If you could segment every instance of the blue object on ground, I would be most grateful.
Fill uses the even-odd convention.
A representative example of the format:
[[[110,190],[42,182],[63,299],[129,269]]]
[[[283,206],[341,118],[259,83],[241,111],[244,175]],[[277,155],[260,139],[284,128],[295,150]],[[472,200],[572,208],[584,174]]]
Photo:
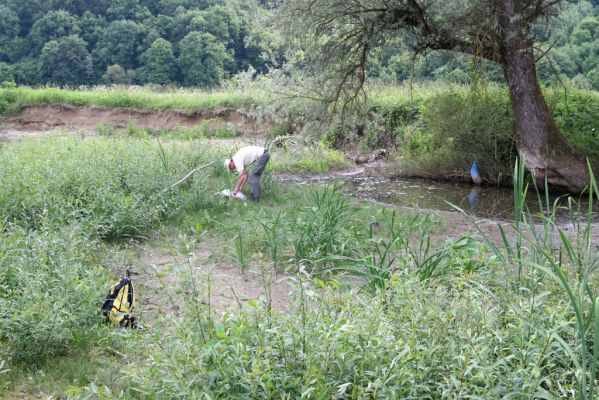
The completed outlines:
[[[482,181],[480,175],[478,166],[477,161],[474,161],[471,167],[470,172],[473,182],[478,185],[481,184]]]

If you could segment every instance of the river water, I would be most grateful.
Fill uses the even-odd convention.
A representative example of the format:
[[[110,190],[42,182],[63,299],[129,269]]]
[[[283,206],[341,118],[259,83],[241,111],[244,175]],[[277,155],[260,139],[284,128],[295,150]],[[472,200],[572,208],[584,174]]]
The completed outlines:
[[[337,182],[342,186],[345,192],[359,198],[372,199],[386,204],[428,210],[456,211],[452,204],[470,214],[483,218],[497,220],[512,220],[514,216],[514,199],[512,187],[477,186],[463,183],[438,181],[412,178],[394,178],[379,176],[367,176],[358,174],[353,176],[336,175],[307,178],[296,182],[300,184],[319,183],[323,184]],[[568,204],[567,196],[552,194],[549,199],[551,206],[556,199],[560,207],[558,214],[560,221],[566,221],[568,217],[568,212],[566,208]],[[527,198],[527,206],[532,213],[538,213],[540,208],[537,194],[531,184]],[[572,196],[575,210],[581,204],[582,215],[586,216],[588,204],[588,197]],[[599,221],[599,203],[594,202],[593,221]],[[546,201],[543,192],[542,196],[543,208],[546,208]]]

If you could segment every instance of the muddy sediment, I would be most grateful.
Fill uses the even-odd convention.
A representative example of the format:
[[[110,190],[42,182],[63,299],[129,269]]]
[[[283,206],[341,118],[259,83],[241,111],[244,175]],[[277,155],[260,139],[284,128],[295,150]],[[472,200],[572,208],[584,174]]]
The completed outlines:
[[[80,129],[92,131],[101,127],[122,128],[133,126],[154,131],[167,130],[189,129],[205,123],[209,120],[210,128],[217,129],[226,125],[243,136],[263,136],[273,127],[274,123],[270,121],[259,121],[248,113],[244,111],[223,107],[199,110],[192,113],[186,113],[175,110],[156,110],[100,107],[96,106],[79,107],[63,104],[39,104],[23,106],[19,115],[8,117],[5,121],[6,126],[0,133],[0,139],[8,140],[21,138],[27,135],[27,131],[34,132],[53,130],[60,128],[73,129]]]

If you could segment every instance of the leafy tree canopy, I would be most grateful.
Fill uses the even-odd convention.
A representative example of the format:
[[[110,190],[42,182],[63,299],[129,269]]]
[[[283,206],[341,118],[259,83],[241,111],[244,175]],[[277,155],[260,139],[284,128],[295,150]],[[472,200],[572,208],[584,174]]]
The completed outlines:
[[[80,30],[78,19],[69,13],[61,10],[59,11],[51,11],[39,19],[34,23],[29,36],[28,36],[32,44],[32,50],[35,52],[39,51],[47,42],[66,36],[79,34]]]
[[[42,49],[47,43],[67,36],[78,35],[86,44],[86,51],[92,55],[93,71],[87,84],[101,83],[109,66],[118,64],[127,71],[137,71],[137,83],[142,83],[146,64],[145,56],[158,38],[171,42],[173,55],[178,60],[181,55],[181,42],[191,31],[210,35],[227,50],[222,67],[222,76],[226,77],[251,69],[263,73],[274,67],[279,67],[292,58],[298,58],[288,49],[299,41],[297,37],[280,35],[271,18],[285,2],[278,0],[0,0],[0,61],[14,65],[16,83],[39,84],[48,83],[46,76],[33,73],[41,63]],[[538,65],[539,77],[546,82],[569,77],[584,86],[596,88],[596,38],[594,26],[599,10],[596,0],[561,1],[558,18],[538,20],[532,28],[539,41],[537,56],[545,55]],[[371,43],[373,54],[364,72],[365,77],[391,83],[409,79],[421,80],[438,79],[462,82],[470,80],[473,62],[470,58],[429,48],[414,59],[408,50],[419,45],[409,33],[405,33],[382,35],[382,41]],[[428,22],[437,25],[454,18],[463,9],[471,8],[471,19],[483,14],[486,9],[473,7],[481,1],[464,2],[434,2],[435,18]],[[503,80],[502,74],[491,63],[477,62],[475,67],[483,70],[488,80]],[[183,74],[175,73],[170,83],[187,84]],[[333,32],[323,31],[320,33],[323,46]],[[304,66],[310,66],[309,54],[303,54]],[[414,4],[429,5],[430,0],[415,0]],[[349,7],[356,2],[339,2],[340,6]],[[466,28],[469,22],[465,20],[461,27]],[[313,2],[322,6],[326,1]],[[493,23],[480,25],[492,27]],[[441,36],[448,32],[438,31]]]
[[[156,39],[148,50],[144,55],[144,64],[141,80],[146,83],[161,84],[168,84],[174,81],[177,71],[176,62],[171,43],[163,39]]]
[[[42,75],[46,77],[49,82],[60,84],[84,84],[88,81],[92,74],[92,60],[90,55],[86,48],[86,44],[81,38],[76,35],[72,35],[50,41],[43,47],[41,58],[42,63],[41,70]]]
[[[4,5],[0,5],[0,37],[14,38],[19,33],[20,29],[20,23],[19,18],[16,12]]]
[[[223,44],[218,42],[214,36],[208,33],[194,32],[190,32],[179,44],[180,48],[179,65],[181,71],[184,84],[190,86],[202,86],[211,87],[218,86],[222,81],[225,75],[224,65],[230,58]]]

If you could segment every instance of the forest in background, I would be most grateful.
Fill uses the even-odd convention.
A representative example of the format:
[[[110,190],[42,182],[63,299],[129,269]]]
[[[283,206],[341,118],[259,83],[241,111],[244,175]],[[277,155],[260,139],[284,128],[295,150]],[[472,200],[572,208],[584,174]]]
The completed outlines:
[[[82,0],[34,0],[30,1],[0,0],[0,80],[6,88],[14,83],[21,85],[167,84],[210,88],[216,87],[237,74],[248,70],[263,74],[290,64],[302,66],[302,45],[296,39],[282,37],[275,26],[276,14],[280,1],[202,0],[101,0],[90,2]],[[546,83],[568,80],[580,88],[599,90],[599,0],[583,0],[564,2],[558,16],[536,26],[535,31],[539,41],[537,66],[540,79]],[[453,52],[435,51],[415,56],[408,38],[397,35],[373,51],[367,70],[369,78],[388,84],[411,80],[420,81],[435,80],[463,83],[471,82],[480,71],[485,71],[485,80],[501,82],[503,78],[499,68]]]

